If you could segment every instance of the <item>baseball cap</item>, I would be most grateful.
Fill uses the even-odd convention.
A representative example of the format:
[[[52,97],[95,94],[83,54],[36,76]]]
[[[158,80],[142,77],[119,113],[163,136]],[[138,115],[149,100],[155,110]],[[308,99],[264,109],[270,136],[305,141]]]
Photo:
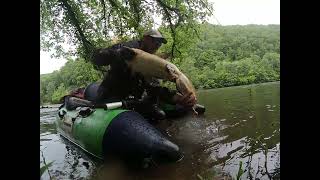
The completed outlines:
[[[150,37],[162,39],[162,43],[166,44],[167,42],[167,41],[162,35],[159,31],[152,29],[144,33],[144,36],[150,36]]]

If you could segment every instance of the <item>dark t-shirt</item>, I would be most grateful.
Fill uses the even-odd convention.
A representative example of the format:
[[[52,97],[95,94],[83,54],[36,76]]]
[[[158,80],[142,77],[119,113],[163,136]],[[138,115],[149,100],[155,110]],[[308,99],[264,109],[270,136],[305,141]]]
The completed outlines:
[[[99,49],[94,55],[93,61],[97,65],[110,65],[110,69],[105,76],[98,90],[98,102],[104,101],[117,101],[125,99],[131,96],[140,99],[146,90],[147,95],[151,96],[153,100],[160,99],[168,103],[171,103],[172,96],[176,93],[176,91],[172,91],[165,87],[161,87],[159,81],[156,79],[152,79],[152,81],[147,82],[143,76],[139,74],[135,74],[133,75],[125,62],[127,59],[122,58],[121,54],[118,50],[125,46],[133,48],[141,49],[141,41],[135,40],[116,44],[110,47],[103,49]]]

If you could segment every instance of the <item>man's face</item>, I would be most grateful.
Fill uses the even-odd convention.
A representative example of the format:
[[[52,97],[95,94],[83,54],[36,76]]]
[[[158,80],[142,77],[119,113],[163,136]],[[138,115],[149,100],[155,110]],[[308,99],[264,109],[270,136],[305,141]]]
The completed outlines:
[[[152,54],[154,53],[161,47],[162,43],[163,40],[160,38],[154,38],[149,36],[145,36],[147,37],[144,37],[143,42],[143,47],[145,51]]]

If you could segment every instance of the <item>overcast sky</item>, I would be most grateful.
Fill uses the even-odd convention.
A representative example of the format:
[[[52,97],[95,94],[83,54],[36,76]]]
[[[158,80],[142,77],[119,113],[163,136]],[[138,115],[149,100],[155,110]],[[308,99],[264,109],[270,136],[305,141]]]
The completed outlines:
[[[208,0],[213,3],[214,11],[214,17],[210,18],[209,22],[215,24],[227,25],[231,25],[262,24],[280,24],[280,0]],[[66,60],[62,59],[51,59],[49,53],[44,52],[40,51],[40,74],[44,74],[53,72],[55,70],[59,70],[61,66],[65,64]]]

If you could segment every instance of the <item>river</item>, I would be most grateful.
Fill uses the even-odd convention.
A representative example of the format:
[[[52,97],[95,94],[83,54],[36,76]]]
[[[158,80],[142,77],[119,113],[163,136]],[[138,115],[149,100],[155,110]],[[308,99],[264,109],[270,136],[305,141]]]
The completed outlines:
[[[52,164],[42,177],[42,179],[74,179],[116,179],[117,175],[122,177],[118,179],[138,179],[175,180],[218,179],[225,178],[227,179],[236,178],[241,161],[243,173],[240,179],[280,179],[280,82],[274,82],[244,86],[232,87],[198,91],[198,102],[206,107],[205,115],[196,117],[191,115],[183,118],[165,120],[159,123],[157,127],[163,129],[180,148],[185,156],[183,160],[177,163],[144,169],[138,171],[128,170],[116,165],[108,167],[93,158],[58,135],[56,129],[54,122],[56,117],[57,107],[40,109],[40,166],[53,160]]]

